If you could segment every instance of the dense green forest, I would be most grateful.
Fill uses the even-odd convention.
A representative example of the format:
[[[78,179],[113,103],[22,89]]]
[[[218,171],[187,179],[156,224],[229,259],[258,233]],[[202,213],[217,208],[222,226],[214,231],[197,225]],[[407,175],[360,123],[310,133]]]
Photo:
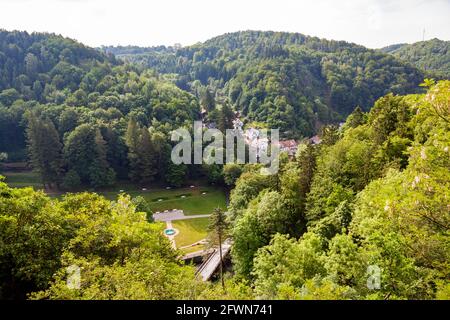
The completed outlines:
[[[61,200],[51,199],[42,192],[30,188],[14,189],[0,181],[0,294],[1,298],[66,299],[285,299],[450,299],[449,236],[450,158],[449,154],[450,132],[450,81],[434,82],[426,81],[427,94],[402,96],[390,94],[378,100],[368,114],[356,108],[340,130],[332,126],[323,132],[323,143],[318,145],[302,144],[293,160],[283,155],[279,173],[271,176],[262,175],[255,165],[244,165],[231,194],[228,232],[234,241],[232,252],[233,274],[226,274],[225,291],[220,284],[202,282],[194,279],[194,267],[182,264],[162,233],[162,224],[146,221],[144,212],[139,212],[128,196],[122,196],[113,203],[93,193],[69,194]],[[82,266],[83,280],[80,289],[72,289],[66,285],[67,268],[73,265]],[[379,287],[368,286],[373,268],[380,272]]]
[[[0,299],[409,299],[450,299],[450,233],[450,81],[423,79],[428,73],[392,55],[345,42],[331,41],[290,33],[249,31],[227,34],[190,47],[103,47],[100,51],[54,34],[0,31],[0,162],[27,161],[47,189],[13,188],[0,178]],[[232,238],[231,267],[225,274],[224,284],[195,279],[195,268],[182,262],[163,232],[164,224],[152,221],[146,204],[123,193],[114,201],[93,192],[124,182],[142,186],[162,184],[179,187],[194,177],[231,189],[226,218],[218,208],[212,218],[223,224],[222,238]],[[171,131],[182,126],[192,131],[192,121],[201,119],[202,113],[220,129],[230,128],[235,111],[241,111],[243,122],[282,129],[284,138],[294,138],[301,142],[294,158],[281,153],[279,173],[262,176],[259,164],[175,165],[170,161]],[[78,290],[67,286],[67,273],[73,264],[82,268],[82,284]],[[52,198],[44,191],[81,191]],[[319,133],[322,142],[312,145],[306,137]]]
[[[389,46],[381,49],[384,52],[389,53],[400,59],[410,63],[418,68],[424,70],[433,75],[448,79],[450,76],[450,41],[444,41],[437,39],[430,39],[432,40],[423,41],[411,44],[398,44]]]
[[[328,130],[321,145],[306,145],[300,148],[294,161],[286,162],[277,177],[264,177],[250,171],[242,174],[232,192],[229,209],[235,222],[232,231],[234,242],[232,254],[236,274],[252,282],[255,294],[260,297],[292,299],[310,297],[321,298],[408,299],[449,298],[449,238],[450,158],[448,145],[450,141],[449,113],[450,81],[445,81],[431,87],[426,95],[395,96],[391,94],[379,99],[369,113],[365,114],[358,110],[351,114],[341,130]],[[381,271],[381,286],[379,290],[370,290],[367,285],[369,266],[376,266]]]
[[[85,47],[77,42],[54,35],[1,31],[0,36],[0,62],[2,78],[0,94],[0,151],[6,153],[9,161],[25,160],[27,147],[28,156],[33,168],[40,173],[43,183],[51,187],[64,187],[72,190],[82,185],[94,187],[110,186],[118,178],[143,183],[159,179],[178,186],[188,173],[186,168],[179,168],[169,164],[170,147],[168,134],[171,130],[183,126],[191,127],[193,119],[199,119],[200,109],[197,99],[191,94],[178,88],[151,70],[139,70],[135,67],[119,63],[111,56],[107,56],[93,49]]]
[[[250,121],[264,122],[270,127],[280,127],[285,136],[296,138],[313,135],[321,124],[341,121],[358,106],[367,111],[378,98],[390,92],[401,94],[415,92],[424,75],[422,71],[387,54],[342,41],[331,41],[294,33],[246,31],[226,34],[196,45],[181,48],[169,47],[142,48],[130,47],[102,47],[105,52],[116,54],[124,60],[138,63],[144,66],[153,68],[159,72],[172,75],[176,84],[181,88],[189,91],[202,98],[207,90],[219,100],[227,100]]]
[[[230,128],[234,109],[242,112],[244,122],[256,122],[268,127],[281,128],[283,137],[299,138],[311,136],[319,131],[321,125],[342,120],[357,106],[367,111],[376,99],[390,92],[401,94],[418,91],[423,77],[421,71],[399,61],[389,55],[344,42],[329,41],[291,33],[247,32],[228,34],[191,47],[155,48],[121,47],[117,48],[103,47],[104,53],[58,35],[0,31],[0,64],[2,71],[0,86],[0,151],[7,154],[9,161],[19,161],[28,158],[33,168],[40,173],[43,183],[50,188],[78,189],[81,185],[96,188],[113,185],[117,180],[130,179],[134,182],[144,184],[154,181],[164,181],[176,187],[188,177],[207,176],[210,181],[223,182],[216,168],[174,166],[169,160],[170,141],[168,135],[172,129],[182,126],[190,128],[193,120],[199,119],[202,108],[208,112],[208,120],[216,122],[219,128]],[[118,55],[135,63],[123,63],[115,58],[114,54]]]

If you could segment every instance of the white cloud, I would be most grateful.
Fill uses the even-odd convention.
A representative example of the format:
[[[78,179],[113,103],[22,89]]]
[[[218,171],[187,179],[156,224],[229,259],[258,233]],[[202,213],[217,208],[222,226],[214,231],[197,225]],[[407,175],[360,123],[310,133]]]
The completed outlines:
[[[186,45],[205,40],[223,33],[251,29],[298,32],[330,39],[345,40],[373,47],[379,47],[394,43],[420,41],[425,27],[427,38],[435,37],[450,40],[450,0],[346,0],[342,1],[328,0],[201,0],[158,0],[154,1],[136,0],[44,0],[37,1],[25,0],[0,0],[0,28],[33,31],[48,31],[62,34],[92,46],[98,46],[104,44],[135,44],[144,46],[163,44],[169,45],[178,42]]]

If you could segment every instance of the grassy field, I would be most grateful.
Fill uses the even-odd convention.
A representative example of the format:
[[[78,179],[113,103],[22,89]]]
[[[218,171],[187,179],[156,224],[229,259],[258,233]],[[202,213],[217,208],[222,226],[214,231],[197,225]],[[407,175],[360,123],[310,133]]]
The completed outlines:
[[[184,254],[188,254],[194,252],[200,251],[205,249],[205,246],[203,245],[197,245],[190,247],[181,249],[180,251]]]
[[[111,200],[115,200],[117,196],[122,190],[133,197],[138,196],[144,197],[148,202],[154,212],[175,209],[182,209],[186,215],[201,214],[210,214],[214,208],[219,207],[226,210],[226,201],[225,194],[222,189],[211,186],[204,186],[196,184],[194,188],[160,189],[162,188],[145,190],[140,189],[127,182],[121,182],[118,186],[107,191],[96,191]],[[10,172],[0,173],[6,177],[6,182],[12,187],[23,187],[30,186],[36,189],[42,189],[42,185],[37,174],[29,171],[23,172]],[[63,194],[51,194],[52,197],[61,197]]]
[[[172,189],[168,190],[164,189],[157,189],[148,191],[124,190],[125,193],[129,194],[133,197],[137,196],[141,196],[145,198],[154,212],[175,209],[182,209],[186,215],[203,214],[210,214],[214,208],[219,207],[225,210],[226,206],[225,194],[222,189],[209,186],[198,186],[194,188],[188,188]],[[111,200],[116,199],[118,192],[114,191],[115,192],[101,192],[104,196]]]
[[[195,184],[195,187],[180,188],[172,189],[153,189],[145,190],[139,189],[129,183],[125,182],[109,191],[97,192],[114,201],[122,190],[133,197],[140,196],[145,198],[154,212],[175,209],[182,209],[186,215],[201,214],[210,214],[214,208],[219,207],[226,210],[226,199],[224,191],[217,187],[201,185]],[[192,244],[205,238],[207,234],[208,218],[197,218],[193,219],[172,221],[174,227],[181,232],[175,238],[176,244],[178,248]],[[36,189],[41,189],[43,187],[37,174],[30,171],[22,172],[9,172],[1,173],[6,179],[5,181],[12,187],[17,187],[17,188],[30,186]],[[202,244],[187,248],[182,249],[183,253],[188,253],[204,249]],[[52,197],[60,197],[64,194],[51,194]]]
[[[178,248],[192,244],[203,239],[207,236],[207,229],[209,222],[209,218],[194,218],[196,219],[178,220],[172,222],[173,227],[179,230],[179,234],[175,238],[176,245]],[[182,249],[183,253],[187,253],[196,251],[204,249],[202,245],[198,245],[188,248]]]
[[[9,186],[17,188],[28,187],[32,187],[36,189],[41,189],[44,187],[43,186],[38,175],[35,173],[31,171],[28,171],[24,172],[10,172],[0,173],[0,175],[2,175],[6,177],[5,181]]]

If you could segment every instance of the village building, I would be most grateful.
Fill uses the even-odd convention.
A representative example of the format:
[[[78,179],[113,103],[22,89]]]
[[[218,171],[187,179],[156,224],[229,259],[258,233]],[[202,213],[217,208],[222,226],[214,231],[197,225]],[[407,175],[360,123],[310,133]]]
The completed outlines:
[[[256,140],[259,136],[260,135],[260,131],[258,129],[252,128],[248,128],[250,129],[246,129],[244,134],[246,141],[250,142],[251,141]]]
[[[288,139],[290,140],[285,140],[279,141],[280,151],[281,152],[287,152],[290,157],[296,156],[294,155],[296,154],[298,147],[298,143],[293,139]]]
[[[233,125],[233,129],[236,133],[237,132],[243,133],[242,126],[243,128],[243,122],[238,118],[237,118],[232,121]]]
[[[309,139],[309,141],[310,143],[316,145],[316,144],[320,144],[321,142],[321,138],[317,135],[314,136]]]

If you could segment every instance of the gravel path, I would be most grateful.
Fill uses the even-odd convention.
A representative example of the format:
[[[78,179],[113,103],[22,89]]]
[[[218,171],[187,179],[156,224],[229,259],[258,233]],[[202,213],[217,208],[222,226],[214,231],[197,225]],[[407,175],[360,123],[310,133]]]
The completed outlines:
[[[153,214],[153,217],[155,221],[162,221],[162,222],[178,220],[191,219],[197,218],[208,217],[210,216],[210,214],[196,215],[185,215],[182,210],[170,210],[166,212],[161,212]]]

